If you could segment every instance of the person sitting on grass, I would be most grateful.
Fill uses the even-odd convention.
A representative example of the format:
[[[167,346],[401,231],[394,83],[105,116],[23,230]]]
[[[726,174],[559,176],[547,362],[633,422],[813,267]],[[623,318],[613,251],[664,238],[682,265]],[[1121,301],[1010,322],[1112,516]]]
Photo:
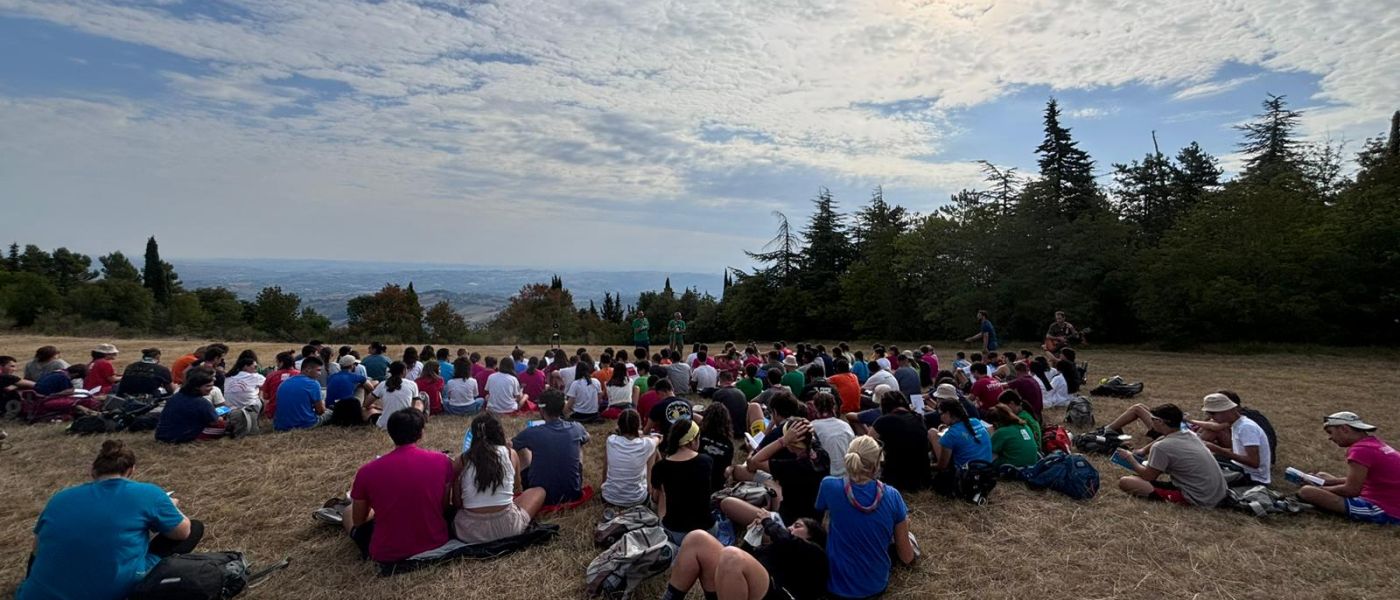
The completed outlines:
[[[141,350],[142,356],[141,360],[127,365],[123,371],[118,391],[124,396],[141,395],[164,395],[174,390],[171,370],[160,364],[161,352],[158,348],[147,348]]]
[[[419,396],[419,391],[415,382],[406,379],[407,367],[402,361],[395,361],[388,366],[388,378],[378,384],[372,393],[375,400],[365,404],[365,420],[377,423],[380,428],[387,430],[389,416],[398,411],[410,408],[421,410],[425,408]]]
[[[29,390],[35,388],[35,382],[25,379],[16,373],[19,366],[17,360],[11,356],[0,356],[0,398],[6,401],[18,398],[18,392],[22,390]]]
[[[496,371],[489,374],[485,381],[484,387],[487,407],[490,411],[499,414],[508,414],[530,409],[529,398],[524,394],[523,389],[515,373],[514,364],[510,358],[503,358],[498,362]],[[488,365],[492,362],[488,359]]]
[[[809,422],[803,417],[792,416],[785,419],[768,434],[774,440],[770,443],[766,438],[762,449],[752,454],[744,465],[735,467],[732,472],[735,479],[756,481],[772,487],[777,495],[777,510],[786,523],[805,517],[815,517],[814,504],[821,480],[829,474],[830,458],[813,434]]]
[[[450,507],[448,489],[454,484],[454,467],[451,459],[443,453],[418,448],[426,422],[426,415],[416,407],[393,412],[386,417],[388,433],[395,446],[394,450],[363,465],[356,473],[342,525],[360,550],[361,555],[382,564],[392,564],[442,548],[452,543],[444,513]]]
[[[1039,439],[1034,436],[1025,419],[1013,413],[1011,408],[1006,404],[999,404],[988,415],[989,420],[995,428],[991,438],[994,465],[1020,468],[1035,464],[1039,459]]]
[[[49,373],[65,371],[71,364],[60,358],[61,352],[56,346],[46,345],[37,349],[32,360],[27,363],[23,370],[23,379],[37,382]]]
[[[606,504],[617,507],[629,507],[644,504],[649,500],[649,485],[651,468],[657,457],[658,438],[642,434],[642,420],[637,411],[629,408],[621,411],[617,419],[617,431],[607,437],[603,463],[603,479],[601,485],[601,497]]]
[[[804,517],[786,528],[779,516],[735,498],[724,498],[720,510],[740,524],[761,527],[766,542],[747,552],[737,547],[726,547],[706,531],[694,531],[686,536],[672,565],[667,587],[661,600],[682,600],[698,581],[705,597],[739,600],[763,600],[773,598],[792,600],[815,600],[825,596],[829,569],[825,548],[827,541],[826,532],[817,520]]]
[[[556,390],[546,390],[541,397],[541,412],[546,423],[522,430],[512,439],[512,447],[519,453],[524,487],[543,487],[546,493],[545,504],[552,505],[571,502],[582,498],[584,490],[582,476],[582,445],[589,441],[589,435],[581,424],[564,420],[565,408],[565,396]]]
[[[711,475],[714,461],[708,456],[699,452],[700,426],[690,419],[680,419],[670,425],[660,448],[663,458],[652,467],[650,481],[662,525],[672,543],[680,544],[691,531],[704,531],[714,535],[715,524],[710,507],[710,495],[713,491]]]
[[[1203,411],[1209,415],[1210,422],[1223,427],[1216,428],[1216,432],[1224,432],[1228,426],[1229,446],[1205,440],[1206,447],[1222,462],[1228,462],[1243,470],[1244,477],[1231,481],[1232,486],[1268,485],[1271,481],[1272,453],[1268,438],[1264,430],[1253,420],[1242,414],[1240,405],[1224,394],[1214,393],[1203,398]],[[1203,430],[1209,428],[1202,424]]]
[[[453,519],[453,532],[456,539],[469,544],[489,542],[522,534],[544,505],[545,489],[537,487],[522,490],[520,459],[516,451],[507,445],[503,428],[497,417],[488,412],[475,417],[471,423],[472,445],[459,458],[454,466],[458,473],[452,496],[453,505],[458,508]]]
[[[712,395],[712,405],[719,405],[728,412],[726,422],[731,424],[730,438],[740,440],[754,422],[763,422],[763,409],[758,403],[748,401],[744,393],[735,385],[733,373],[721,372],[718,379],[718,387]]]
[[[899,490],[876,479],[883,452],[879,442],[868,436],[859,436],[853,439],[842,459],[846,466],[846,477],[827,477],[821,483],[815,505],[820,517],[826,515],[828,534],[826,548],[830,573],[826,591],[834,598],[869,598],[882,594],[887,588],[893,564],[892,555],[905,565],[913,564],[917,557],[917,550],[909,533],[908,509]]]
[[[995,378],[988,375],[988,365],[981,363],[974,363],[971,367],[973,382],[968,394],[974,399],[979,411],[983,412],[991,410],[996,404],[1004,388],[1003,384]]]
[[[1361,522],[1400,526],[1400,453],[1372,433],[1378,428],[1367,423],[1354,412],[1338,412],[1324,418],[1324,430],[1332,442],[1346,450],[1347,472],[1346,477],[1339,477],[1322,472],[1316,473],[1323,481],[1321,485],[1304,485],[1297,494],[1304,501],[1328,512],[1346,515],[1349,519]]]
[[[322,361],[313,355],[303,359],[300,374],[287,378],[278,386],[276,394],[277,399],[274,417],[274,429],[278,431],[287,431],[295,429],[313,428],[327,423],[332,415],[326,408],[321,386],[317,380],[323,369]]]
[[[471,376],[471,364],[467,358],[457,358],[454,364],[454,377],[448,380],[445,386],[444,410],[447,414],[458,415],[474,415],[484,407],[485,401],[479,394],[476,380]]]
[[[105,395],[111,392],[112,388],[120,382],[121,377],[115,374],[114,361],[118,354],[117,348],[111,344],[99,344],[91,353],[92,360],[88,365],[88,372],[85,378],[83,388],[91,390],[95,389],[97,395]]]
[[[583,423],[592,423],[600,420],[599,402],[603,394],[600,383],[593,377],[594,368],[591,362],[580,361],[575,373],[575,380],[570,382],[565,392],[566,402],[566,413],[571,420]]]
[[[641,408],[647,412],[642,413],[646,419],[644,429],[647,433],[656,433],[664,435],[674,422],[682,418],[689,418],[692,408],[690,402],[673,394],[673,386],[669,379],[659,379],[652,385],[651,392],[655,393],[649,404],[645,399],[641,403]]]
[[[615,362],[612,366],[610,376],[604,384],[604,393],[607,404],[606,410],[602,413],[605,418],[616,419],[623,410],[635,408],[642,392],[640,388],[633,384],[627,365],[621,362]]]
[[[998,398],[999,405],[1007,407],[1013,415],[1020,418],[1028,429],[1033,439],[1039,447],[1043,432],[1040,423],[1030,412],[1026,404],[1014,389],[1006,389]]]
[[[885,464],[880,476],[881,481],[909,493],[929,488],[930,482],[929,455],[930,449],[929,432],[922,417],[912,411],[904,394],[895,389],[884,394],[880,399],[882,415],[869,428],[870,435],[881,442],[886,450]]]
[[[813,433],[830,457],[836,457],[830,461],[829,475],[839,477],[845,474],[844,461],[838,459],[844,455],[850,442],[855,436],[851,426],[839,416],[840,407],[835,396],[828,393],[819,393],[814,398],[813,403],[817,418],[811,422]],[[835,359],[840,362],[845,359]]]
[[[182,388],[165,402],[153,435],[158,442],[179,443],[218,439],[224,437],[227,425],[225,420],[217,414],[214,407],[206,397],[214,388],[214,379],[212,370],[206,367],[195,367],[187,371]]]
[[[442,393],[445,387],[446,381],[441,375],[439,362],[434,358],[422,363],[422,369],[418,377],[414,381],[420,393],[427,396],[427,411],[430,416],[443,413],[442,398]]]
[[[972,461],[993,462],[990,436],[981,420],[968,416],[961,402],[954,400],[941,400],[938,407],[943,430],[930,430],[928,436],[935,460],[933,488],[946,495],[952,495],[956,488],[957,474]]]
[[[710,456],[712,460],[711,484],[714,490],[722,488],[726,483],[729,470],[733,463],[735,451],[733,432],[728,410],[722,405],[711,403],[702,413],[699,452]]]
[[[1120,478],[1118,486],[1123,491],[1135,496],[1178,504],[1211,507],[1218,506],[1227,496],[1227,487],[1224,475],[1214,457],[1195,433],[1180,429],[1184,414],[1175,404],[1162,404],[1148,410],[1141,405],[1135,405],[1122,417],[1115,421],[1114,431],[1121,431],[1123,426],[1135,420],[1143,422],[1157,437],[1148,450],[1146,464],[1142,463],[1138,455],[1126,449],[1118,449],[1118,458],[1128,463],[1134,475]],[[1170,477],[1170,482],[1158,481],[1163,473]]]
[[[340,370],[327,378],[326,403],[337,416],[333,417],[337,423],[345,425],[360,425],[366,422],[365,400],[375,389],[375,383],[356,371],[359,362],[353,355],[347,354],[340,357],[338,363]]]
[[[90,482],[62,490],[51,497],[38,518],[34,531],[36,539],[26,575],[17,592],[17,600],[40,600],[70,598],[117,600],[126,598],[131,590],[163,557],[193,552],[204,534],[203,523],[189,519],[178,508],[178,501],[156,485],[134,481],[136,455],[120,440],[106,440],[92,464]]]

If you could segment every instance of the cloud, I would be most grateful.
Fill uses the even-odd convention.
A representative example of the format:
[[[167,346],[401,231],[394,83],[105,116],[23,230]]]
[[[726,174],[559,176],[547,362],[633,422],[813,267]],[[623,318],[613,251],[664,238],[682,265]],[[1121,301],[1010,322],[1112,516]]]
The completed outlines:
[[[1197,84],[1184,88],[1173,94],[1172,99],[1177,101],[1201,99],[1223,93],[1237,88],[1244,84],[1259,79],[1258,74],[1234,78],[1223,81],[1211,81]]]
[[[204,66],[199,73],[164,71],[169,95],[140,101],[93,95],[70,102],[9,100],[0,159],[15,166],[41,148],[65,159],[30,172],[13,166],[5,192],[112,194],[139,203],[176,194],[263,206],[373,207],[387,202],[419,220],[470,214],[501,227],[506,216],[578,220],[621,235],[614,225],[648,210],[671,216],[670,230],[761,237],[766,223],[731,218],[734,210],[765,214],[775,195],[763,175],[813,174],[819,183],[864,188],[879,181],[918,197],[936,197],[978,181],[975,164],[941,158],[952,137],[967,133],[952,115],[1030,86],[1083,90],[1139,84],[1176,90],[1174,100],[1201,99],[1244,84],[1250,77],[1211,81],[1227,63],[1319,74],[1318,111],[1304,119],[1306,131],[1355,132],[1377,127],[1400,95],[1400,50],[1392,34],[1400,18],[1381,3],[1350,5],[1347,10],[1300,0],[1224,6],[1209,0],[1149,4],[1116,2],[860,0],[808,2],[581,0],[574,2],[385,2],[244,0],[228,11],[179,12],[199,3],[165,6],[91,0],[0,0],[0,16],[34,19],[182,56]],[[702,182],[738,176],[751,191],[714,196]],[[1110,117],[1118,108],[1087,105],[1067,113],[1079,119]]]

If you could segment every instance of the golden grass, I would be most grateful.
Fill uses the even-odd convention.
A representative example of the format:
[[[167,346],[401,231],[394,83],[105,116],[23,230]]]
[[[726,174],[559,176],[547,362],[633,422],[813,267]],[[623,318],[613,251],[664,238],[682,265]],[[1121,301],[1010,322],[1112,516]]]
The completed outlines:
[[[1308,515],[1261,521],[1239,513],[1175,507],[1127,498],[1112,486],[1122,470],[1095,456],[1105,486],[1099,497],[1084,503],[1010,484],[999,485],[987,507],[975,507],[922,494],[909,496],[912,526],[926,554],[916,567],[896,570],[888,598],[1011,598],[1400,598],[1394,559],[1400,551],[1399,529],[1351,524],[1334,517]],[[256,598],[485,598],[503,600],[582,596],[582,569],[596,553],[589,534],[602,509],[597,505],[545,518],[564,527],[562,536],[552,543],[491,562],[456,562],[393,578],[380,578],[339,531],[314,523],[308,514],[327,497],[345,492],[357,466],[392,447],[378,429],[326,429],[174,447],[158,444],[147,434],[118,434],[139,453],[138,477],[175,491],[184,511],[208,525],[203,549],[243,549],[256,564],[291,556],[293,565],[247,595]],[[1092,379],[1116,373],[1147,383],[1143,403],[1175,402],[1196,413],[1201,395],[1229,386],[1270,417],[1282,437],[1275,478],[1285,466],[1341,472],[1344,452],[1327,441],[1320,429],[1320,416],[1340,409],[1355,409],[1390,433],[1400,424],[1390,411],[1400,377],[1385,361],[1300,355],[1227,356],[1090,350],[1080,358],[1092,362]],[[10,594],[21,578],[36,516],[54,491],[83,481],[101,438],[68,436],[57,426],[27,426],[6,422],[13,448],[0,454],[0,488],[6,491],[0,515],[0,593]],[[0,352],[26,359],[39,344],[52,343],[66,349],[69,360],[81,360],[96,340],[0,336]],[[442,449],[457,448],[467,419],[437,416],[430,423],[422,446]],[[166,348],[167,362],[199,342],[122,340],[123,359],[152,342]],[[585,479],[597,483],[605,425],[589,427],[596,441],[587,447]],[[1104,423],[1128,404],[1123,400],[1095,399],[1096,415]],[[253,346],[265,360],[288,344],[233,344],[235,351]],[[640,591],[639,598],[658,597],[665,581],[654,577]],[[524,425],[518,421],[507,424],[512,433]],[[499,353],[507,347],[472,348]]]

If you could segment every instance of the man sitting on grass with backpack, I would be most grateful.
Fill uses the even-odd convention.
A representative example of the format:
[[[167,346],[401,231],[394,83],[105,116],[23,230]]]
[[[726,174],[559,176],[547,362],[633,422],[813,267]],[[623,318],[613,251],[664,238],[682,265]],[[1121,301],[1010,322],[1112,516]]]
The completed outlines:
[[[1135,475],[1119,478],[1119,489],[1135,496],[1179,504],[1212,507],[1219,505],[1226,498],[1227,488],[1224,475],[1212,454],[1195,434],[1181,429],[1183,413],[1175,404],[1162,404],[1142,414],[1137,405],[1113,424],[1115,431],[1125,425],[1124,418],[1129,416],[1142,421],[1159,436],[1149,449],[1146,464],[1142,464],[1137,455],[1125,449],[1117,450],[1118,458],[1128,464]],[[1163,473],[1171,477],[1170,482],[1157,481]]]

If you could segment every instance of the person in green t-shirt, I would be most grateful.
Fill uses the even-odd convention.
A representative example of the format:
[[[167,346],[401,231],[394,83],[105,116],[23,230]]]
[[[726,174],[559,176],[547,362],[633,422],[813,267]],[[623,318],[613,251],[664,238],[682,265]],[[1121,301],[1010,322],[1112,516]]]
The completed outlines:
[[[1034,464],[1039,460],[1038,441],[1032,437],[1031,430],[1021,418],[1013,414],[1007,405],[997,404],[986,417],[996,428],[991,437],[992,452],[994,457],[994,464],[998,466],[1008,465],[1018,467],[1026,467]]]
[[[1029,407],[1016,390],[1006,389],[998,398],[999,404],[1007,405],[1011,412],[1021,419],[1031,431],[1035,440],[1039,443],[1043,440],[1043,432],[1042,427],[1029,411]]]
[[[631,323],[633,335],[633,340],[635,347],[640,348],[649,349],[650,343],[649,320],[647,319],[644,311],[638,311]]]
[[[786,387],[797,397],[801,397],[805,387],[806,379],[805,374],[798,370],[798,362],[795,356],[790,355],[785,357],[782,363],[786,371],[781,380],[781,385]]]
[[[684,337],[686,330],[686,323],[682,318],[682,313],[676,312],[673,317],[673,319],[668,322],[667,329],[669,333],[669,347],[675,351],[682,351],[684,344]]]
[[[757,377],[758,365],[754,364],[750,364],[745,367],[745,375],[734,385],[744,393],[747,401],[752,401],[763,392],[764,385]]]

